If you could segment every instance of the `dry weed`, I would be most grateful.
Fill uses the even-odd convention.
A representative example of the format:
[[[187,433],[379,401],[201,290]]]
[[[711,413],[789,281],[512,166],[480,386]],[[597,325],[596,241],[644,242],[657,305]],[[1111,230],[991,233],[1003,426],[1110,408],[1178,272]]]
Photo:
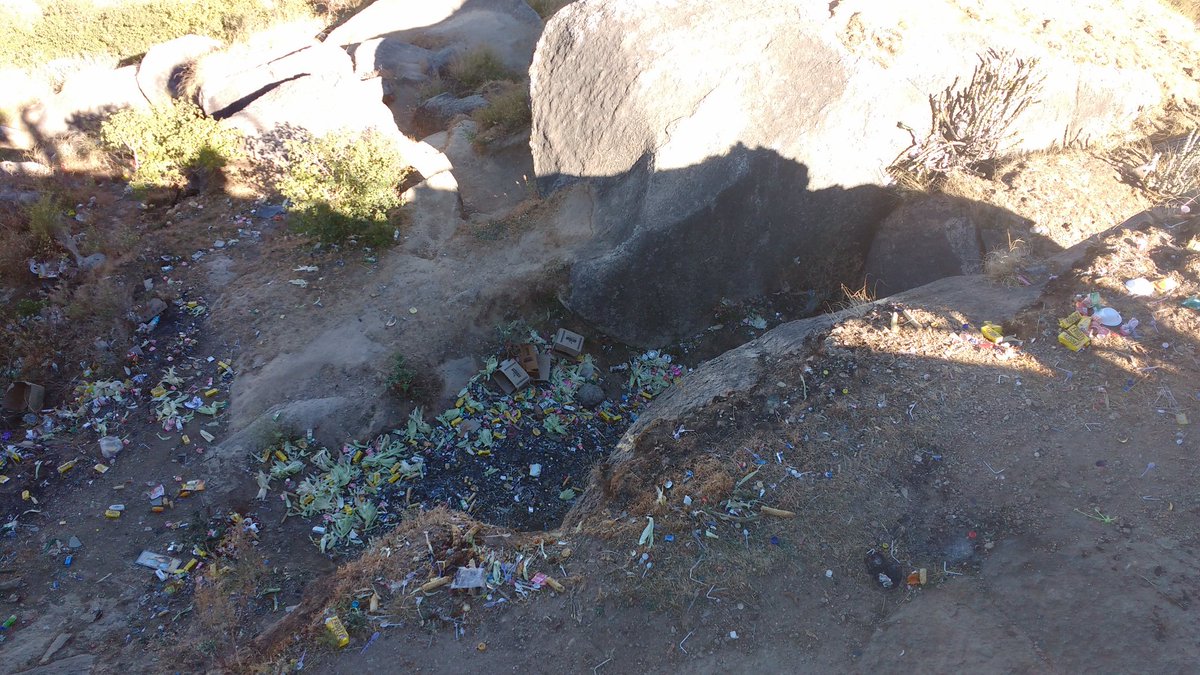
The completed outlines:
[[[1029,257],[1029,250],[1023,239],[1013,239],[1010,235],[1007,248],[988,251],[984,260],[984,270],[986,275],[993,280],[1008,284],[1017,284],[1017,275]]]
[[[1193,22],[1200,22],[1200,0],[1167,0],[1166,4],[1176,9],[1181,14]]]
[[[1132,168],[1131,172],[1146,188],[1159,197],[1168,200],[1176,200],[1187,199],[1195,195],[1200,188],[1200,131],[1193,129],[1185,137],[1169,141],[1160,145],[1148,163]]]
[[[846,312],[854,316],[860,316],[867,311],[876,299],[875,289],[868,286],[868,282],[864,280],[856,290],[841,283],[840,288],[843,298],[834,304],[834,311]]]
[[[989,50],[986,54],[979,55],[979,62],[966,86],[959,89],[957,79],[939,94],[930,95],[931,131],[925,139],[919,140],[911,127],[899,123],[912,137],[912,145],[894,160],[888,171],[898,182],[918,184],[931,181],[956,169],[972,170],[984,162],[993,160],[1010,137],[1009,128],[1019,115],[1034,101],[1044,79],[1036,75],[1037,59],[1019,59],[1011,53]]]
[[[213,551],[205,573],[197,578],[194,599],[197,629],[183,649],[198,652],[212,659],[223,668],[236,667],[241,671],[251,658],[244,648],[249,644],[256,605],[260,602],[262,589],[270,579],[270,571],[255,544],[254,535],[240,526],[231,526]]]

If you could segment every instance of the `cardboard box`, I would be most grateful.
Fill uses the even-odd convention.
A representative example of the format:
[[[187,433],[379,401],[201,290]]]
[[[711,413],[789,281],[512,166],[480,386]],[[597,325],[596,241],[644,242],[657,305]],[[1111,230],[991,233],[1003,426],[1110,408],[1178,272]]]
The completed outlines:
[[[560,354],[571,357],[579,356],[582,351],[584,337],[566,329],[560,328],[554,336],[552,343],[552,347],[554,351]]]
[[[545,376],[540,373],[539,366],[540,364],[539,353],[536,347],[531,344],[523,344],[519,348],[517,360],[522,369],[535,380],[544,379]]]
[[[501,363],[493,378],[503,391],[507,394],[515,393],[529,384],[530,378],[524,369],[514,359],[508,359]]]
[[[533,379],[538,382],[548,382],[550,378],[552,366],[552,359],[549,353],[543,353],[538,355],[538,373]]]
[[[24,381],[18,381],[9,385],[3,398],[3,408],[12,411],[19,411],[38,412],[43,408],[44,394],[44,387],[35,383]]]

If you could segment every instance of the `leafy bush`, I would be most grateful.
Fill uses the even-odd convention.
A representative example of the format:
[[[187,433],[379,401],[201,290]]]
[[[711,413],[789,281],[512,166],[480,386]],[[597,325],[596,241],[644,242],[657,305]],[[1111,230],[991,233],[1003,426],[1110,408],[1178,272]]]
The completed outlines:
[[[96,3],[92,0],[44,0],[41,4],[41,17],[28,21],[0,7],[0,65],[31,69],[51,60],[103,53],[123,58],[143,53],[152,45],[192,33],[229,41],[274,22],[311,16],[312,12],[305,0],[149,0],[134,2]]]
[[[463,55],[450,64],[448,74],[455,81],[465,90],[475,90],[488,82],[514,79],[514,75],[507,69],[495,52],[485,47],[480,47]]]
[[[130,183],[137,189],[159,186],[178,186],[191,176],[210,175],[218,171],[239,154],[241,138],[238,132],[221,126],[216,120],[206,117],[195,104],[174,101],[173,105],[143,110],[128,109],[112,114],[101,126],[101,136],[107,146],[130,157],[133,163],[133,173]]]
[[[393,232],[388,213],[402,204],[398,187],[409,170],[394,142],[379,133],[369,131],[360,135],[340,131],[321,137],[286,141],[288,163],[278,183],[279,191],[292,202],[300,231],[324,242],[339,243],[352,239],[366,245],[377,246],[391,241]]]

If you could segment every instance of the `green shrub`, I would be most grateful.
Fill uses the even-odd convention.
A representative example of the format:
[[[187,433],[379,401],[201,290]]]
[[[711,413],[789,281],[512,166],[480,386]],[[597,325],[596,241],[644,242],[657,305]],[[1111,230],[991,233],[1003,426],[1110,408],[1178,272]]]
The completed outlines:
[[[388,213],[402,204],[398,187],[409,170],[394,142],[379,133],[369,131],[360,135],[340,131],[322,137],[287,141],[288,164],[278,182],[279,191],[291,201],[300,231],[323,242],[338,243],[354,240],[363,245],[380,246],[391,240],[393,232]]]
[[[192,33],[229,41],[275,22],[313,16],[306,0],[141,0],[134,2],[96,3],[91,0],[43,0],[41,17],[28,22],[0,8],[0,65],[31,69],[52,60],[104,53],[123,58],[143,53],[152,45]]]
[[[45,253],[53,249],[54,236],[59,226],[62,212],[62,206],[58,198],[50,194],[43,194],[39,199],[26,207],[26,215],[28,219],[28,228],[34,250],[39,253]]]
[[[132,160],[133,172],[130,183],[136,190],[159,186],[179,186],[190,176],[214,174],[240,154],[241,136],[237,131],[221,126],[218,121],[206,117],[196,105],[186,102],[175,102],[168,106],[140,110],[128,109],[116,112],[102,123],[101,136],[105,145]]]
[[[397,353],[393,357],[391,370],[387,379],[386,383],[390,389],[405,396],[410,396],[416,394],[417,384],[417,371],[409,365],[406,358],[403,354]]]
[[[25,298],[20,300],[16,304],[16,313],[19,318],[29,318],[37,315],[49,304],[45,301]]]
[[[498,56],[491,49],[480,47],[465,54],[455,60],[450,64],[448,72],[449,76],[460,85],[463,90],[475,90],[487,82],[507,80],[511,80],[515,77],[504,65]]]
[[[491,96],[487,105],[473,112],[473,118],[476,123],[480,141],[485,143],[492,139],[504,136],[529,126],[531,122],[531,113],[530,100],[526,87],[516,84],[506,87]]]

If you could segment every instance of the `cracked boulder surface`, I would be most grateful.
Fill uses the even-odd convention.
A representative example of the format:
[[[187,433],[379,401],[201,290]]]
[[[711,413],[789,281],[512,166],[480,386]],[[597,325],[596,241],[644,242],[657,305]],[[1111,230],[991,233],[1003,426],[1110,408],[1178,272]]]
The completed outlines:
[[[859,3],[818,4],[779,0],[734,7],[711,0],[687,0],[669,5],[583,0],[565,7],[547,23],[530,70],[533,123],[531,146],[539,188],[545,193],[581,181],[593,192],[596,242],[574,267],[564,303],[603,331],[638,346],[659,346],[706,328],[717,304],[792,288],[830,292],[859,274],[875,229],[893,205],[883,170],[911,141],[894,122],[920,126],[929,118],[927,96],[970,74],[977,51],[1018,46],[1040,59],[1048,75],[1040,99],[1014,128],[1021,149],[1043,148],[1084,123],[1095,139],[1116,133],[1137,114],[1136,105],[1157,105],[1164,93],[1151,74],[1115,65],[1100,68],[1078,62],[1060,43],[1032,40],[1020,30],[998,31],[961,13],[952,2],[901,3],[912,15],[889,31]],[[1083,105],[1079,90],[1093,92]]]

